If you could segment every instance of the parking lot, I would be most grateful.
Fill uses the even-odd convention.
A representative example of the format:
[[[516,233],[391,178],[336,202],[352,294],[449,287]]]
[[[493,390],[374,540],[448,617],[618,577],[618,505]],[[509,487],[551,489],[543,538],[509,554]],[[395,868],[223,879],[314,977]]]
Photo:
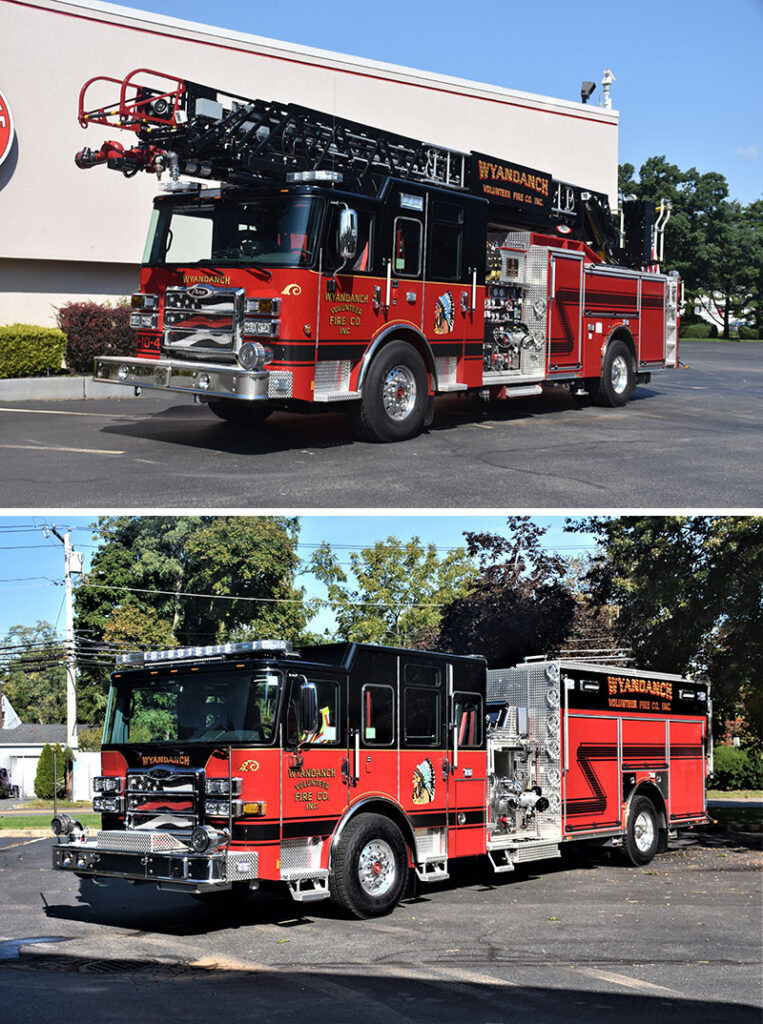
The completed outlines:
[[[231,1021],[290,1022],[312,1014],[336,1024],[390,1022],[397,1024],[506,1024],[527,1016],[535,1023],[604,1024],[760,1022],[761,905],[759,835],[723,832],[719,828],[687,837],[642,870],[621,866],[612,853],[581,850],[498,877],[477,861],[454,866],[450,880],[412,893],[390,916],[367,922],[346,920],[327,902],[300,905],[278,894],[259,894],[232,910],[118,881],[102,886],[50,871],[49,840],[0,839],[0,975],[5,1019],[20,1024],[72,1015],[91,1021],[151,1021],[224,1018]]]
[[[437,400],[435,421],[429,432],[401,444],[377,445],[355,441],[344,417],[335,411],[305,415],[278,413],[248,432],[217,420],[207,409],[180,398],[154,395],[85,401],[0,403],[0,463],[4,507],[129,508],[212,507],[249,508],[361,508],[558,507],[637,508],[694,507],[748,508],[763,505],[763,343],[684,342],[680,355],[689,368],[657,374],[624,409],[607,409],[573,401],[565,390],[488,406],[473,397],[445,396]]]

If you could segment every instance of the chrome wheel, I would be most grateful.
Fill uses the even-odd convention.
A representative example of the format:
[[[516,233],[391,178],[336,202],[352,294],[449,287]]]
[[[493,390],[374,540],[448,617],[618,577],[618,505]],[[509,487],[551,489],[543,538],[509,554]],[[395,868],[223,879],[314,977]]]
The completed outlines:
[[[382,896],[394,885],[396,876],[396,863],[394,853],[390,845],[382,839],[374,839],[365,845],[360,854],[358,864],[358,876],[360,884],[365,893],[372,896]]]
[[[410,414],[416,402],[417,390],[415,377],[411,369],[407,365],[398,364],[390,369],[385,378],[382,387],[382,393],[384,410],[391,419],[399,422],[405,420]]]
[[[627,390],[629,378],[627,359],[622,355],[618,354],[612,361],[611,370],[611,383],[613,391],[618,395],[622,395]]]
[[[633,830],[633,835],[636,846],[640,853],[645,855],[650,851],[654,842],[654,821],[651,815],[642,811],[637,817],[634,823]]]

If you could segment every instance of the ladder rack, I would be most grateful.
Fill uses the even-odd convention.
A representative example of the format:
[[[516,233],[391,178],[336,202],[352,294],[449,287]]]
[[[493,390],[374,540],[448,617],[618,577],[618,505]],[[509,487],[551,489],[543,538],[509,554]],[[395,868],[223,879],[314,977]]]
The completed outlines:
[[[101,124],[135,132],[143,146],[150,148],[152,159],[142,161],[144,169],[154,170],[153,159],[160,149],[177,156],[179,173],[235,183],[254,182],[298,172],[337,172],[377,191],[382,179],[392,176],[459,190],[467,189],[468,155],[302,106],[233,95],[146,69],[138,69],[121,81],[105,77],[91,78],[81,89],[79,104],[80,125]],[[103,106],[86,109],[86,96],[99,82],[119,87],[119,98]]]

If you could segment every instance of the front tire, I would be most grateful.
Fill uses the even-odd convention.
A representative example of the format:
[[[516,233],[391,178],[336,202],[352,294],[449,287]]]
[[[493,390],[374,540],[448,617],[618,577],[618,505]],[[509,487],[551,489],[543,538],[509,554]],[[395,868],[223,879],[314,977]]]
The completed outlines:
[[[384,347],[373,360],[363,387],[363,395],[356,416],[356,430],[362,438],[378,442],[399,441],[413,436],[421,430],[431,404],[428,400],[428,375],[422,358],[412,346],[402,341],[393,341]]]
[[[262,401],[249,401],[223,398],[206,403],[211,412],[224,421],[241,425],[253,425],[263,421],[274,411],[270,405]]]
[[[620,339],[615,339],[608,346],[603,360],[601,378],[590,382],[590,392],[597,405],[615,407],[625,405],[635,390],[635,371],[632,353],[626,343]]]
[[[407,848],[400,829],[390,820],[378,814],[361,814],[351,820],[340,834],[329,882],[331,896],[335,903],[353,916],[362,919],[388,914],[399,902],[407,882],[408,866]]]
[[[650,800],[642,796],[637,796],[632,802],[629,813],[627,830],[623,845],[623,851],[627,861],[634,866],[643,866],[651,862],[658,848],[659,838],[658,817],[654,806]]]

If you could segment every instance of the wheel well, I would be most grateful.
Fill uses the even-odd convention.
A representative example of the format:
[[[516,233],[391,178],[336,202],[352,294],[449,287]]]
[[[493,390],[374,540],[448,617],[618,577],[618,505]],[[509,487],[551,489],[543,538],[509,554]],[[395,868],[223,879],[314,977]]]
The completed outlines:
[[[396,340],[403,341],[409,344],[416,350],[423,360],[427,373],[432,379],[433,391],[436,387],[436,380],[437,376],[434,358],[431,348],[426,338],[413,328],[396,325],[376,337],[363,357],[363,363],[358,380],[358,389],[360,390],[371,363],[375,356],[388,344]]]
[[[329,861],[330,868],[337,842],[342,831],[348,823],[360,814],[367,813],[378,814],[389,819],[398,826],[410,851],[411,858],[415,861],[416,849],[415,839],[410,822],[404,812],[395,804],[386,799],[380,798],[371,798],[361,801],[349,809],[340,822],[332,837]]]
[[[611,343],[616,340],[622,340],[628,347],[633,359],[634,373],[637,366],[637,356],[635,342],[631,333],[625,326],[619,326],[613,330],[608,339],[602,357],[602,362]]]
[[[658,820],[658,827],[660,831],[660,843],[657,852],[663,852],[667,844],[667,810],[664,795],[654,783],[644,782],[637,787],[630,797],[628,811],[629,815],[633,800],[640,795],[646,798],[654,805]]]

